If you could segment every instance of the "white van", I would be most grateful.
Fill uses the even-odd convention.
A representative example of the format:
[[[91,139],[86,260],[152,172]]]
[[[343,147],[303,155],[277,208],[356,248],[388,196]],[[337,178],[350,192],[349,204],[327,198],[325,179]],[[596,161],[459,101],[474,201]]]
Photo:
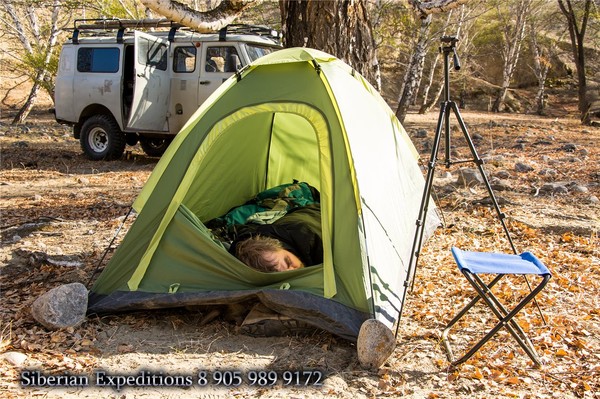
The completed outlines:
[[[55,117],[58,122],[73,125],[73,136],[80,141],[81,147],[86,156],[94,160],[121,158],[126,146],[140,144],[145,153],[151,156],[160,156],[180,129],[205,99],[233,74],[259,57],[282,48],[277,33],[268,28],[249,25],[231,25],[213,34],[201,34],[165,20],[76,20],[72,38],[62,46],[55,88]]]

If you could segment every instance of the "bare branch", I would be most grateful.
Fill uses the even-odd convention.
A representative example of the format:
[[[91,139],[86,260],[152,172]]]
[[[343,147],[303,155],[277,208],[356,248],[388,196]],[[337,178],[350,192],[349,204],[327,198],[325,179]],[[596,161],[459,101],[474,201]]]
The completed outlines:
[[[11,18],[14,26],[14,30],[21,43],[26,51],[30,54],[34,53],[30,42],[25,35],[25,30],[21,20],[18,15],[17,12],[13,6],[12,0],[6,0],[4,4],[5,9]]]
[[[213,32],[231,23],[238,17],[240,13],[251,5],[257,0],[224,0],[215,8],[206,12],[200,12],[186,5],[173,0],[140,0],[146,7],[170,20],[180,23],[199,32]]]
[[[427,1],[413,0],[409,0],[409,2],[417,11],[421,13],[422,17],[426,16],[433,13],[437,13],[446,12],[463,4],[467,3],[468,0],[433,0]]]

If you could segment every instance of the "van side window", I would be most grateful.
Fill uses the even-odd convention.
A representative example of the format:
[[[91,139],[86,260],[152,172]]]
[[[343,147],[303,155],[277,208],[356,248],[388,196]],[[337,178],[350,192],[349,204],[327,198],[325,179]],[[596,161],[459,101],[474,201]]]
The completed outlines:
[[[152,42],[143,38],[139,40],[138,57],[138,62],[145,64],[149,66],[155,66],[157,69],[165,71],[167,70],[167,61],[168,49],[166,45],[162,43],[156,42]]]
[[[207,48],[205,63],[205,72],[236,72],[239,61],[239,56],[235,46],[213,46]]]
[[[196,57],[197,51],[196,47],[192,46],[183,46],[179,47],[176,47],[174,53],[174,61],[173,68],[174,72],[183,73],[190,72],[194,72],[196,64]]]
[[[107,73],[116,73],[119,69],[119,48],[87,48],[83,47],[78,49],[77,58],[77,71],[80,72]]]

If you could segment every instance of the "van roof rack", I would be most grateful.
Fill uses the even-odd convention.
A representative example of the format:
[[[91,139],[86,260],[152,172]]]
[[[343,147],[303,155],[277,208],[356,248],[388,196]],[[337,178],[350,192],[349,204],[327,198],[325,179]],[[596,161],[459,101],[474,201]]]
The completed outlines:
[[[126,29],[170,29],[169,38],[171,41],[178,29],[191,29],[181,24],[171,21],[165,18],[157,19],[126,19],[110,18],[108,19],[76,19],[74,22],[72,42],[77,44],[81,31],[112,31],[117,30],[117,42],[121,43]],[[266,37],[279,42],[281,36],[277,31],[265,26],[245,24],[230,24],[219,30],[219,41],[227,41],[227,34],[239,34],[254,35]]]
[[[169,28],[170,32],[169,37],[172,38],[177,30],[184,27],[183,25],[166,19],[125,19],[111,18],[109,19],[76,19],[74,23],[72,41],[75,45],[79,43],[79,35],[82,30],[88,31],[92,30],[96,31],[100,30],[105,31],[110,31],[117,30],[117,43],[123,42],[123,36],[126,29],[160,29]]]

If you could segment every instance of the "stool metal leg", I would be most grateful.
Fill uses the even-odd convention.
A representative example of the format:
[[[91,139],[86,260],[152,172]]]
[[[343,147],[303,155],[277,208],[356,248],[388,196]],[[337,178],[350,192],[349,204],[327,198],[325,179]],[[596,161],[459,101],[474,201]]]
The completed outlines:
[[[498,275],[489,285],[482,281],[478,276],[463,269],[463,273],[472,286],[474,287],[478,294],[463,310],[457,314],[453,320],[449,322],[442,335],[442,339],[447,350],[449,361],[456,365],[464,362],[474,355],[485,343],[503,327],[506,327],[513,337],[532,360],[537,367],[541,365],[539,358],[531,342],[523,330],[513,318],[519,312],[544,288],[551,275],[542,275],[543,278],[539,285],[524,298],[510,313],[490,290],[504,275]],[[458,322],[479,299],[483,299],[499,320],[497,324],[463,356],[457,360],[453,360],[452,352],[450,346],[447,335],[451,327]]]
[[[507,329],[523,349],[537,366],[541,366],[537,353],[527,335],[513,317],[536,296],[538,291],[544,288],[545,283],[535,292],[536,293],[531,293],[521,301],[513,311],[509,312],[489,289],[485,293],[484,299],[500,321],[497,325],[498,328],[496,332],[503,326],[507,328]],[[476,275],[472,275],[477,282],[480,288],[487,287],[483,281]]]
[[[448,334],[451,328],[482,298],[478,295],[473,298],[447,325],[442,334],[442,341],[446,349],[448,359],[451,363],[455,363],[454,362],[452,351],[449,342],[448,338]],[[499,275],[493,279],[487,287],[491,289],[492,287],[502,279],[503,275]]]

